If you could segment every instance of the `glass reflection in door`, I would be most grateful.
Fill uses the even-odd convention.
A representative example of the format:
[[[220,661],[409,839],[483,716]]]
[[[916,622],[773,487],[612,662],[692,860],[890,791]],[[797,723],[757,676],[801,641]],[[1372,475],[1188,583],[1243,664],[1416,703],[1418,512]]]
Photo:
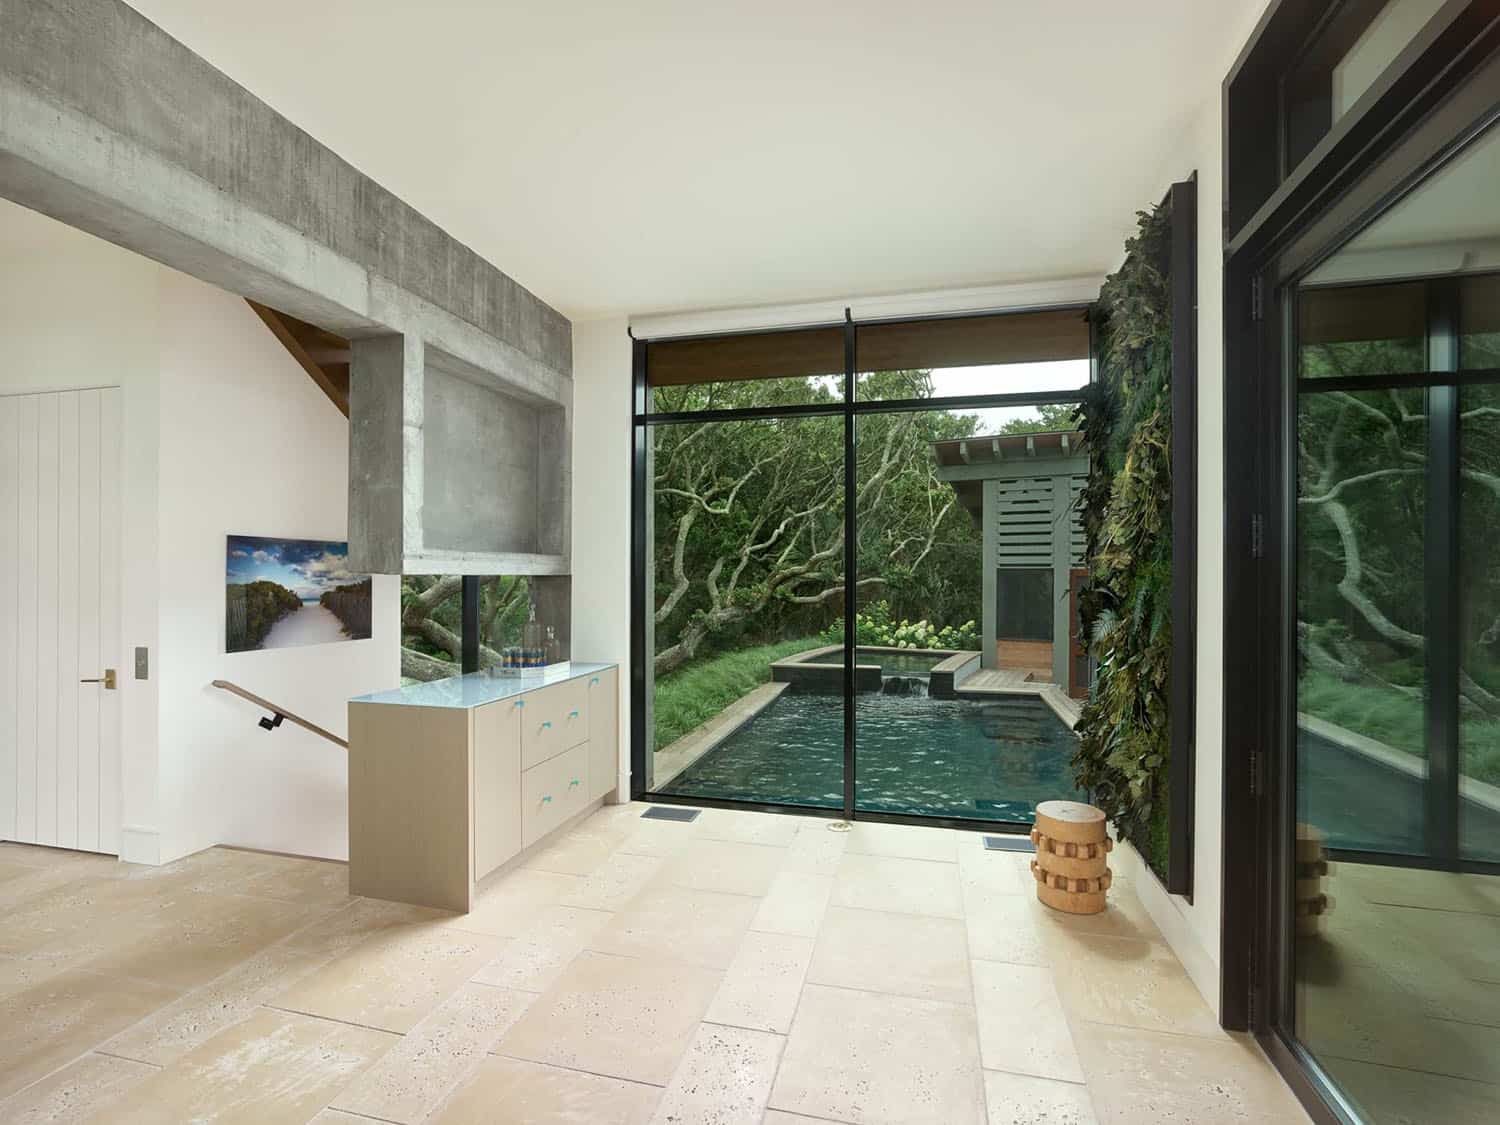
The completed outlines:
[[[1369,1120],[1500,1121],[1500,851],[1500,284],[1500,136],[1493,129],[1301,280],[1289,305],[1296,327],[1295,617],[1296,835],[1288,915],[1294,928],[1293,1031],[1360,1117]]]

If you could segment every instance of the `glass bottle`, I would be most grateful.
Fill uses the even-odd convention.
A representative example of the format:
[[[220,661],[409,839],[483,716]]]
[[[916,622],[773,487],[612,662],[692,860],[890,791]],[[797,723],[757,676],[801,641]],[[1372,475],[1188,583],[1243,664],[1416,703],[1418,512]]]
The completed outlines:
[[[542,625],[537,619],[535,602],[531,602],[528,619],[523,630],[524,663],[527,668],[538,668],[543,663],[544,635]]]

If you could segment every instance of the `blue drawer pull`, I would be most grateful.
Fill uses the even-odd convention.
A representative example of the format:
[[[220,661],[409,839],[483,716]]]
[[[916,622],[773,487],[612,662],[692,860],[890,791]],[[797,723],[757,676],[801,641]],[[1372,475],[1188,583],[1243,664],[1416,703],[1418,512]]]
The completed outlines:
[[[525,704],[524,699],[520,700],[515,700],[515,707],[519,708],[523,708]]]
[[[542,722],[542,729],[550,729],[552,726],[551,720]]]
[[[580,715],[580,710],[573,710],[569,712],[569,719],[577,719]]]
[[[542,798],[542,804],[551,803],[553,799],[551,795],[547,795]]]
[[[600,678],[597,676],[593,676],[590,681],[591,686],[596,685],[600,683]]]
[[[575,778],[571,780],[570,784],[570,788],[575,787],[581,784],[580,780]]]

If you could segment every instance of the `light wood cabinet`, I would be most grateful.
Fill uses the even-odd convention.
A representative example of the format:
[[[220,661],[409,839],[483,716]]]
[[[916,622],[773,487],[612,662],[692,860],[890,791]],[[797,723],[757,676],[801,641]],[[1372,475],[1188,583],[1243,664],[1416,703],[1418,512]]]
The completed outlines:
[[[363,697],[350,702],[349,795],[350,885],[354,893],[464,912],[471,908],[476,884],[578,817],[616,788],[619,756],[618,671],[613,665],[570,665],[535,678],[508,681],[475,674]]]
[[[589,756],[590,801],[606,797],[618,788],[620,742],[619,735],[618,669],[610,668],[590,676],[587,681],[588,712],[590,727]]]
[[[349,718],[349,893],[466,912],[470,906],[473,881],[471,739],[473,712],[459,709],[421,706],[397,707],[351,703]]]

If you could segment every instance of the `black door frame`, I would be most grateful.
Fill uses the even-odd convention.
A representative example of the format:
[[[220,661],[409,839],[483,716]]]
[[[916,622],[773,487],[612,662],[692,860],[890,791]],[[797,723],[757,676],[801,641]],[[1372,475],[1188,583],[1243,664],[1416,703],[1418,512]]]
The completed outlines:
[[[1500,116],[1500,4],[1487,0],[1467,4],[1451,0],[1423,33],[1402,52],[1349,120],[1340,123],[1252,215],[1227,233],[1224,287],[1225,369],[1225,528],[1223,902],[1221,924],[1221,1020],[1227,1028],[1252,1030],[1315,1121],[1357,1121],[1318,1065],[1292,1034],[1291,920],[1295,773],[1289,629],[1295,586],[1293,511],[1295,395],[1288,364],[1294,326],[1284,288],[1425,179]],[[1231,85],[1252,69],[1274,70],[1274,61],[1255,55],[1265,44],[1252,40],[1225,82],[1225,153],[1232,154],[1251,130],[1243,108],[1232,105]],[[1229,201],[1265,190],[1255,176],[1237,182],[1232,164],[1225,183],[1226,215],[1246,215]],[[1283,0],[1269,10],[1258,37],[1293,0]]]
[[[844,766],[842,807],[836,808],[662,794],[645,789],[646,750],[652,733],[646,729],[646,571],[646,512],[651,499],[646,474],[649,430],[656,425],[702,422],[727,422],[815,417],[843,417],[844,453],[845,581],[858,572],[856,427],[858,417],[874,414],[1013,407],[1032,405],[1074,405],[1082,399],[1078,390],[862,401],[856,398],[858,328],[868,325],[910,323],[1073,310],[1082,318],[1092,304],[1075,302],[1010,309],[855,321],[849,308],[840,324],[796,325],[796,329],[841,327],[844,339],[844,400],[837,403],[723,410],[655,413],[649,411],[648,340],[633,337],[631,572],[632,658],[631,685],[631,799],[661,803],[784,813],[839,819],[945,827],[999,834],[1027,834],[1031,823],[856,810],[857,707],[854,679],[856,624],[845,593],[843,660],[843,756]],[[675,339],[730,337],[786,330],[781,328],[671,338]],[[1095,378],[1091,334],[1090,380]]]

